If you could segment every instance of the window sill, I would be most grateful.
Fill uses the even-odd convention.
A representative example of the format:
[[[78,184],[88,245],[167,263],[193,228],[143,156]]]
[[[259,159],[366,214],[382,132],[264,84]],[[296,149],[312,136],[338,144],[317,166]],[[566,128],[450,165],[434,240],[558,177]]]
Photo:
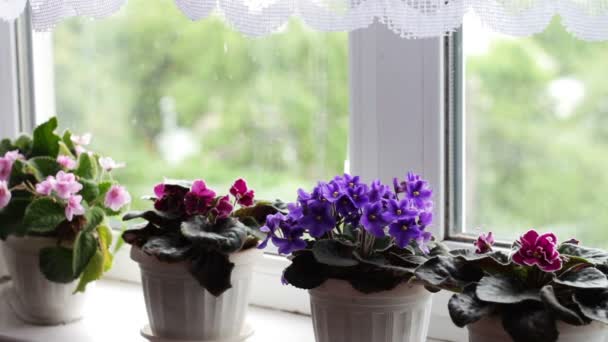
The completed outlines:
[[[0,341],[42,341],[49,342],[72,341],[98,342],[105,341],[146,341],[139,335],[139,330],[147,321],[144,302],[140,285],[116,281],[105,280],[98,283],[95,287],[90,289],[92,295],[89,301],[85,318],[77,323],[52,327],[33,326],[25,324],[13,316],[4,296],[8,285],[0,286],[0,318]],[[255,334],[247,341],[252,342],[266,342],[283,341],[287,335],[292,342],[308,342],[315,341],[310,316],[295,314],[252,306],[248,318],[250,323],[256,329]]]

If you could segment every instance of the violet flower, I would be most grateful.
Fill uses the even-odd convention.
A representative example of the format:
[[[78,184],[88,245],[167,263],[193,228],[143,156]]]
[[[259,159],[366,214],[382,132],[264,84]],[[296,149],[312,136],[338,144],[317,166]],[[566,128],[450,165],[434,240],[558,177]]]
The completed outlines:
[[[17,150],[12,150],[14,151],[9,151],[5,153],[4,157],[12,162],[19,159],[19,160],[23,160],[26,158]]]
[[[557,237],[552,233],[547,233],[540,235],[534,230],[529,230],[528,232],[521,236],[518,241],[520,245],[519,249],[511,256],[514,263],[521,265],[531,266],[536,265],[542,270],[546,272],[553,272],[562,268],[562,261],[559,253],[557,250]]]
[[[189,192],[185,196],[184,201],[186,213],[190,215],[202,214],[206,214],[211,207],[215,199],[216,193],[212,190],[208,188],[203,180],[196,180],[193,184]]]
[[[119,185],[113,185],[106,194],[104,203],[106,207],[114,211],[119,211],[123,207],[131,202],[131,195],[127,192],[125,188]]]
[[[59,197],[63,199],[68,199],[73,195],[79,192],[83,187],[76,179],[75,175],[71,173],[67,173],[63,171],[59,171],[55,178],[55,185],[54,189]]]
[[[424,235],[421,227],[417,223],[416,218],[404,218],[396,221],[389,225],[389,234],[395,239],[395,243],[401,248],[405,248],[412,240],[417,241],[421,239],[424,240]]]
[[[334,203],[340,200],[345,194],[342,187],[338,181],[333,180],[333,181],[321,185],[321,192],[324,198],[330,203]]]
[[[492,246],[494,245],[495,241],[492,232],[490,232],[486,234],[482,233],[479,235],[477,240],[473,243],[476,248],[476,253],[479,254],[484,254],[489,252],[492,251]]]
[[[249,207],[247,206],[251,206],[254,204],[254,200],[255,194],[254,190],[250,190],[245,193],[238,199],[238,203],[242,206]]]
[[[366,231],[378,238],[381,238],[385,236],[384,229],[388,223],[383,216],[383,210],[382,206],[380,202],[366,204],[363,208],[363,214],[361,217],[360,221]]]
[[[303,218],[299,221],[301,225],[309,230],[310,235],[316,238],[322,237],[325,234],[333,229],[337,223],[336,219],[332,214],[331,206],[326,203],[312,200],[309,204]]]
[[[163,197],[165,194],[165,184],[161,183],[159,184],[157,184],[154,188],[154,192],[155,196],[159,199]]]
[[[65,215],[67,220],[70,222],[72,221],[74,216],[77,216],[84,215],[85,211],[84,207],[81,204],[82,200],[82,196],[78,195],[73,195],[68,198],[67,203],[65,210]]]
[[[6,181],[2,180],[0,180],[0,209],[2,209],[6,207],[9,203],[12,197],[12,195],[8,187],[8,185]]]
[[[289,254],[295,251],[306,248],[306,243],[302,238],[304,233],[304,229],[298,226],[293,220],[281,213],[279,213],[272,215],[268,215],[266,223],[261,229],[261,231],[267,233],[266,239],[260,244],[258,248],[262,249],[266,247],[269,240],[271,240],[275,246],[277,246],[280,254]]]
[[[45,180],[35,185],[36,191],[37,193],[44,196],[50,196],[52,192],[55,188],[55,184],[56,182],[54,177],[50,176],[48,176]]]
[[[363,208],[363,206],[369,202],[368,190],[368,186],[365,184],[358,184],[347,188],[347,194],[352,200],[356,208]]]
[[[404,219],[414,217],[418,215],[418,210],[412,207],[412,202],[408,199],[402,199],[401,201],[393,200],[387,200],[387,210],[384,214],[384,218],[388,221],[392,221],[400,219]]]
[[[63,168],[68,170],[72,170],[76,168],[77,163],[74,159],[68,156],[64,155],[59,155],[56,160],[59,165]]]
[[[385,198],[387,193],[390,193],[389,187],[383,184],[382,184],[380,180],[376,179],[371,184],[368,196],[370,202],[377,202]]]
[[[80,136],[78,135],[73,135],[71,136],[71,140],[74,144],[81,145],[85,146],[90,144],[92,139],[92,134],[90,133],[86,133]]]
[[[417,208],[424,210],[432,207],[432,191],[429,187],[427,181],[423,180],[420,176],[410,172],[407,176],[407,182],[406,197],[413,201]]]

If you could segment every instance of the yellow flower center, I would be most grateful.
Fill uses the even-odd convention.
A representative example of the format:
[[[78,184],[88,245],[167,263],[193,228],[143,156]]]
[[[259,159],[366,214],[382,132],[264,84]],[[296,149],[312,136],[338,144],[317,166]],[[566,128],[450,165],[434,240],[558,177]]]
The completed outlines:
[[[376,215],[372,214],[371,216],[370,214],[370,220],[372,220],[372,221],[376,219]]]
[[[399,209],[395,212],[399,215],[403,214],[402,213],[402,211],[403,210]]]
[[[408,226],[406,225],[402,225],[402,229],[403,231],[407,231],[408,230]]]
[[[335,191],[333,194],[334,197],[338,197],[339,193],[338,191]]]
[[[414,196],[419,196],[420,194],[420,192],[419,191],[415,191],[413,192]]]
[[[350,182],[349,185],[349,187],[353,188],[354,187],[354,183],[352,182]]]

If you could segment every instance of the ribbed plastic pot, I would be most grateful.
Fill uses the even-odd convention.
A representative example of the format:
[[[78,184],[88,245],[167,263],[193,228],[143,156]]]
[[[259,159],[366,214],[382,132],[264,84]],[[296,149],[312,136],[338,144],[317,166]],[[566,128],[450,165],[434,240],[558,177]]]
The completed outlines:
[[[164,263],[151,256],[145,254],[138,247],[131,247],[131,258],[139,263],[145,300],[151,331],[158,338],[185,340],[213,340],[229,338],[240,335],[244,325],[250,296],[254,264],[262,256],[263,252],[255,248],[230,255],[230,261],[235,264],[231,278],[232,287],[217,298],[203,288],[189,272],[186,263]]]
[[[72,294],[77,285],[76,281],[65,285],[47,280],[40,270],[39,263],[39,253],[42,248],[56,246],[56,239],[40,237],[19,237],[9,236],[2,247],[7,267],[12,280],[14,294],[10,301],[11,305],[18,317],[27,322],[38,325],[56,325],[63,324],[81,319],[83,316],[86,294],[80,293]]]
[[[579,326],[570,325],[562,322],[557,322],[557,328],[559,333],[558,342],[604,342],[608,336],[608,325],[597,322],[593,322],[589,325]],[[469,334],[469,342],[514,342],[510,335],[504,329],[500,318],[496,317],[488,317],[467,326]]]
[[[432,303],[432,294],[425,290],[423,286],[415,284],[403,284],[392,290],[369,294],[364,294],[352,288],[350,284],[345,281],[330,279],[318,288],[310,290],[311,306],[316,342],[426,342]]]

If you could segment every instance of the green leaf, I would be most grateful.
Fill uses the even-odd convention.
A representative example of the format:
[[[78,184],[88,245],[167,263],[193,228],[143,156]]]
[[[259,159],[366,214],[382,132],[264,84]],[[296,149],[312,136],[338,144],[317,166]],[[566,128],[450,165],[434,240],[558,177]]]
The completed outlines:
[[[54,176],[61,170],[61,166],[57,162],[55,158],[48,157],[44,156],[36,157],[29,159],[27,163],[31,166],[38,181],[41,181],[45,179],[49,176]]]
[[[513,305],[507,306],[505,311],[502,315],[503,321],[503,326],[508,333],[512,337],[513,341],[522,342],[556,342],[559,334],[557,330],[555,318],[541,305],[530,303],[524,303],[519,305]]]
[[[601,290],[580,290],[575,292],[573,296],[573,300],[579,307],[581,311],[587,318],[608,324],[608,290],[605,289]]]
[[[8,235],[13,234],[20,236],[25,235],[25,226],[22,221],[25,214],[26,209],[31,202],[32,196],[29,192],[21,191],[13,191],[13,197],[7,206],[0,210],[0,239],[4,240]]]
[[[105,215],[103,210],[98,207],[92,207],[85,213],[86,223],[83,230],[87,232],[93,232],[97,227],[103,223],[105,219]]]
[[[18,148],[21,153],[25,155],[29,155],[32,148],[33,142],[31,137],[25,134],[22,134],[15,140],[14,145]]]
[[[82,273],[84,269],[88,264],[90,260],[96,252],[98,248],[97,240],[93,234],[84,230],[79,232],[77,236],[74,244],[73,255],[73,262],[72,266],[73,270],[73,274],[77,277]]]
[[[66,144],[62,141],[60,141],[59,144],[59,150],[58,155],[62,155],[67,156],[71,158],[74,158],[74,156],[72,152]]]
[[[230,280],[232,271],[235,265],[229,261],[228,255],[214,251],[206,253],[202,253],[199,257],[192,261],[190,268],[190,272],[199,283],[199,284],[213,295],[217,297],[232,287]]]
[[[47,156],[53,158],[58,157],[60,137],[54,133],[54,132],[58,125],[56,116],[48,121],[35,128],[33,134],[32,157],[41,156]]]
[[[588,262],[595,264],[603,264],[608,262],[608,252],[600,249],[584,247],[573,244],[567,243],[562,243],[558,249],[559,253],[563,256],[573,256],[580,257],[584,259]]]
[[[72,271],[72,266],[73,254],[72,250],[64,247],[48,247],[41,250],[39,256],[39,264],[41,271],[49,281],[60,283],[70,283],[76,279]]]
[[[50,198],[45,197],[34,200],[27,208],[24,217],[23,222],[29,231],[39,233],[44,233],[53,231],[56,227],[66,219],[64,206],[61,204],[56,202]]]
[[[320,263],[332,266],[345,267],[354,266],[360,263],[353,257],[353,253],[356,247],[352,244],[345,243],[335,240],[319,240],[314,243],[312,250],[315,259]]]
[[[74,173],[80,177],[86,179],[93,180],[97,178],[98,172],[98,164],[95,156],[90,155],[87,153],[81,153],[78,159],[78,163],[76,169]]]
[[[292,259],[291,263],[285,270],[283,276],[291,285],[301,289],[312,289],[317,287],[324,283],[327,279],[327,276],[325,272],[326,266],[323,265],[317,262],[311,251],[302,251]]]
[[[148,223],[138,227],[124,231],[122,235],[122,239],[127,243],[141,248],[151,237],[160,235],[164,232],[151,223]]]
[[[210,222],[205,218],[197,216],[181,224],[181,231],[185,238],[207,249],[211,249],[219,251],[223,253],[232,253],[241,250],[247,238],[248,228],[237,220],[232,218],[220,220],[214,224]]]
[[[71,154],[76,152],[75,150],[75,146],[72,140],[71,141],[72,135],[72,134],[70,130],[65,130],[63,135],[62,138],[62,143],[67,147]]]
[[[0,155],[3,156],[8,152],[17,149],[17,147],[13,145],[10,139],[6,138],[0,141]]]
[[[81,292],[85,292],[86,287],[89,283],[97,280],[101,278],[103,274],[104,270],[104,261],[102,253],[100,251],[96,251],[83,271],[76,289],[75,289],[74,293]]]
[[[149,211],[139,211],[131,212],[123,216],[123,221],[128,221],[140,218],[145,220],[160,227],[171,230],[180,228],[182,223],[182,217],[168,213],[158,211],[154,210]]]
[[[159,260],[165,262],[178,262],[186,260],[190,256],[190,252],[192,248],[192,244],[186,241],[176,234],[172,234],[168,235],[154,236],[149,238],[142,248],[143,253],[154,256]]]
[[[113,262],[113,256],[110,251],[110,247],[112,243],[112,231],[108,226],[104,225],[99,225],[97,229],[99,240],[100,247],[103,258],[104,272],[106,272],[110,270],[112,266]]]
[[[546,285],[541,289],[540,294],[541,299],[545,305],[547,309],[551,311],[556,317],[569,324],[574,325],[582,325],[587,323],[576,311],[567,307],[561,303],[556,295],[554,288],[550,285]]]
[[[79,194],[83,196],[84,201],[88,202],[86,203],[91,203],[95,201],[100,195],[99,185],[95,182],[91,180],[81,178],[79,181],[83,185],[83,189],[81,190]]]
[[[529,300],[540,301],[540,297],[537,289],[530,288],[524,283],[518,279],[499,274],[487,275],[482,278],[477,285],[476,294],[480,300],[493,303],[513,304]]]
[[[558,277],[553,280],[556,283],[565,286],[577,288],[588,289],[596,288],[601,289],[608,288],[608,280],[605,274],[593,267],[579,267],[575,266],[559,275]]]
[[[24,183],[29,182],[35,184],[37,181],[34,175],[34,169],[30,166],[23,160],[15,160],[12,167],[10,179],[9,184],[9,188],[11,188]]]
[[[469,324],[476,322],[484,316],[486,316],[493,312],[495,307],[493,304],[481,301],[476,295],[476,283],[466,285],[463,292],[455,294],[452,296],[448,303],[448,308],[450,316],[455,325],[459,327],[463,327]]]
[[[244,207],[234,212],[233,216],[241,220],[250,217],[254,218],[256,223],[257,222],[262,224],[266,222],[266,217],[281,211],[278,207],[274,204],[270,202],[265,202],[261,201],[250,207]]]
[[[428,260],[423,264],[417,268],[415,274],[417,278],[433,286],[444,289],[453,290],[460,292],[469,283],[478,281],[483,276],[483,272],[478,266],[463,259],[449,256],[437,256]]]

